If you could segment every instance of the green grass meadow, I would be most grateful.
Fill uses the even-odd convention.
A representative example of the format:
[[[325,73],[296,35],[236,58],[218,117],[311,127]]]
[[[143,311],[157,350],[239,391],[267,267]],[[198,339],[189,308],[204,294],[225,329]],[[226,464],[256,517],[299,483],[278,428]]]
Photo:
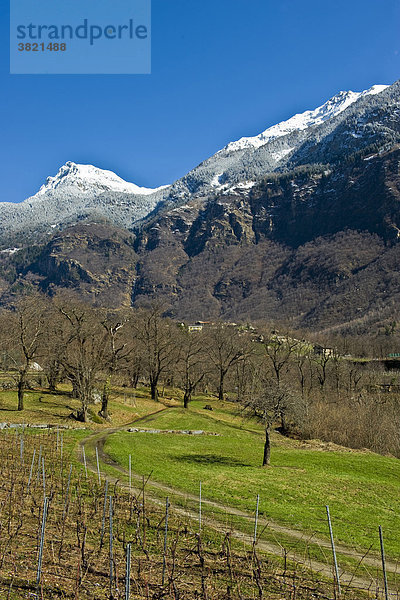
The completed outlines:
[[[365,552],[372,546],[372,552],[377,553],[379,548],[378,525],[383,527],[387,555],[395,559],[400,553],[400,537],[398,533],[400,522],[400,463],[397,459],[364,452],[326,450],[323,445],[302,443],[273,434],[271,467],[262,468],[263,432],[256,423],[243,420],[232,413],[230,407],[218,407],[211,413],[202,409],[204,402],[194,402],[188,412],[181,408],[170,408],[141,422],[140,427],[167,430],[198,430],[218,434],[197,436],[170,434],[152,434],[119,432],[109,437],[104,450],[122,466],[127,468],[129,454],[132,454],[132,467],[137,474],[146,475],[152,472],[152,479],[191,494],[197,494],[201,479],[204,498],[249,511],[254,511],[256,496],[260,493],[260,512],[262,516],[282,525],[324,538],[328,536],[325,505],[329,504],[336,541]]]

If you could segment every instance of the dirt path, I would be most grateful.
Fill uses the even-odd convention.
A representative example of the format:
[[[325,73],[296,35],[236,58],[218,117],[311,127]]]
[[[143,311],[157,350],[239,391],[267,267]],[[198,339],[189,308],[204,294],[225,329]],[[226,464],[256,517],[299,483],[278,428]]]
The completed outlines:
[[[365,590],[375,590],[377,583],[376,574],[381,571],[381,562],[379,558],[364,555],[350,548],[336,544],[336,553],[349,556],[359,563],[355,573],[350,573],[339,569],[339,576],[343,588],[349,586]],[[136,419],[130,424],[92,434],[80,442],[79,447],[97,448],[100,463],[110,466],[125,476],[129,475],[128,471],[110,457],[104,450],[105,443],[110,436],[118,432],[123,431],[149,418],[171,408],[170,406],[163,406],[163,408]],[[260,517],[259,522],[259,531],[266,527],[278,535],[281,534],[293,539],[317,546],[325,550],[330,556],[331,550],[330,541],[314,536],[308,536],[301,532]],[[289,560],[294,560],[315,572],[329,578],[333,577],[332,567],[315,559],[299,560],[299,556],[292,552],[288,552],[287,556]],[[202,499],[202,505],[210,507],[229,515],[236,516],[254,522],[254,514],[210,500]],[[167,495],[174,495],[197,504],[199,500],[197,496],[152,480],[147,485]],[[283,556],[284,550],[282,545],[263,540],[257,540],[257,549],[279,556]],[[225,532],[227,527],[217,517],[209,517],[203,513],[202,522],[218,531]],[[251,536],[236,528],[230,530],[231,536],[250,546],[254,543]],[[174,506],[174,512],[198,521],[198,511],[185,507]],[[392,561],[387,561],[386,568],[388,572],[396,573],[400,571],[398,564]],[[149,499],[156,505],[164,506],[165,502],[148,492]],[[97,465],[87,455],[87,466],[93,472],[97,473]],[[142,483],[142,477],[132,473],[132,481]],[[107,474],[107,479],[114,484],[118,479]],[[140,488],[132,488],[133,492],[139,494]],[[79,453],[79,459],[82,463],[82,453]],[[356,573],[362,569],[363,575]],[[379,588],[383,584],[379,580]],[[398,594],[391,589],[392,594]]]

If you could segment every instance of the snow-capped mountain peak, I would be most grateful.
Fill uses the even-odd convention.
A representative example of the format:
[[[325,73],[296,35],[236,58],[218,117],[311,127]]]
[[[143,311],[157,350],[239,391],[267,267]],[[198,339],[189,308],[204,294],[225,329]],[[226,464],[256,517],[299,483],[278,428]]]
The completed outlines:
[[[234,142],[228,144],[221,152],[231,152],[251,148],[258,148],[277,138],[318,125],[337,116],[360,98],[365,96],[378,94],[388,87],[387,85],[375,85],[363,92],[341,91],[325,103],[314,110],[309,110],[294,116],[269,128],[257,136],[251,137],[244,137]]]
[[[102,217],[121,227],[130,227],[137,221],[147,216],[162,201],[170,186],[164,186],[154,189],[141,187],[125,181],[114,173],[91,165],[77,164],[69,161],[61,167],[55,177],[49,177],[37,193],[19,204],[8,202],[0,202],[0,236],[9,235],[16,231],[33,232],[35,236],[51,235],[56,228],[62,228],[82,220]]]
[[[127,194],[142,195],[149,195],[169,186],[163,186],[159,188],[150,188],[140,187],[134,184],[125,181],[114,173],[107,170],[103,170],[91,165],[76,164],[76,163],[69,161],[59,169],[58,173],[53,177],[48,177],[45,184],[41,187],[39,191],[33,198],[40,198],[44,195],[59,188],[78,188],[80,193],[92,193],[96,191],[101,193],[109,191]]]

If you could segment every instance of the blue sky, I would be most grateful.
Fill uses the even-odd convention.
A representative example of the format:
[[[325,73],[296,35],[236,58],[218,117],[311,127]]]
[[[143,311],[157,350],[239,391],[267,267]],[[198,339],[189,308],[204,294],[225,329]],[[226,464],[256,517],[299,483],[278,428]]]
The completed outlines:
[[[0,54],[0,153],[1,201],[19,201],[35,193],[48,175],[54,175],[62,164],[70,160],[113,170],[122,177],[139,185],[156,186],[174,181],[227,143],[244,135],[255,135],[267,127],[298,112],[318,106],[341,89],[360,91],[376,83],[391,83],[400,77],[400,0],[337,0],[330,2],[306,0],[152,0],[152,75],[9,75],[9,10],[2,2],[0,28],[2,50]]]

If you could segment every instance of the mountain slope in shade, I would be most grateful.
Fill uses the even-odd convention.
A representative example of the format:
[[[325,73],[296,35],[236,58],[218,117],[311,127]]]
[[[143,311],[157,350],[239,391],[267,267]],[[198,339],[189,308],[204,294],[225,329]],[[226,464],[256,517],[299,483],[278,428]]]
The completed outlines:
[[[139,302],[146,298],[157,298],[169,306],[172,314],[187,319],[204,319],[221,317],[236,320],[276,319],[288,322],[293,326],[317,329],[351,323],[361,327],[393,317],[393,311],[400,294],[400,280],[398,264],[400,257],[400,147],[396,146],[388,152],[360,155],[329,173],[321,169],[268,177],[250,191],[237,189],[229,194],[222,194],[212,201],[192,200],[182,207],[171,210],[143,231],[136,245],[139,259],[134,301]]]

